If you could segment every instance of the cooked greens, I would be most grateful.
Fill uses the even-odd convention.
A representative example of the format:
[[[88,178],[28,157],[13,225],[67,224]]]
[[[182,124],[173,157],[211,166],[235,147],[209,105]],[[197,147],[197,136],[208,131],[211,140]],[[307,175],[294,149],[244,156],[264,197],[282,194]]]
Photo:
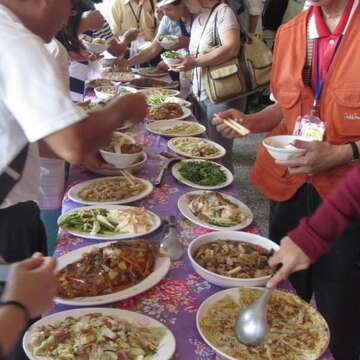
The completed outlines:
[[[227,178],[226,174],[221,170],[220,166],[216,165],[209,161],[188,161],[184,162],[179,171],[182,177],[196,184],[203,186],[216,186],[225,182],[226,182]]]
[[[181,57],[179,53],[175,51],[167,51],[163,53],[162,56],[166,58],[173,59],[179,59]]]
[[[167,97],[163,95],[159,95],[155,94],[154,95],[150,95],[146,98],[148,105],[155,106],[162,105],[164,102],[166,98]]]

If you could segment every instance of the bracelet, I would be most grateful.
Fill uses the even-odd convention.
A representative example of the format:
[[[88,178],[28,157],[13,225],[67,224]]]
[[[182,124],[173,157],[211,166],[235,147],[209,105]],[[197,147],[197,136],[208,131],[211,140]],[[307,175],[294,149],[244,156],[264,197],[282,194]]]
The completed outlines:
[[[0,301],[0,307],[7,306],[13,306],[19,308],[17,309],[21,309],[24,315],[24,319],[26,324],[30,321],[31,318],[30,313],[26,306],[19,302],[17,301],[11,300],[9,301]]]
[[[353,161],[359,160],[360,158],[360,154],[359,149],[356,143],[354,142],[350,142],[346,143],[349,144],[351,146],[353,155],[352,160]]]

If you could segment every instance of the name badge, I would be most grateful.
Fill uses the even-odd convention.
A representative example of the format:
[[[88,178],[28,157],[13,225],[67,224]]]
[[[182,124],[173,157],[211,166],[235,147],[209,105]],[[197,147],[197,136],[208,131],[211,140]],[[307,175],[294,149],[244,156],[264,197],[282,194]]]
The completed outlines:
[[[305,116],[299,116],[296,121],[294,129],[293,134],[294,135],[300,136],[308,138],[312,140],[322,141],[323,140],[326,128],[326,124],[318,117],[314,115],[307,115]]]

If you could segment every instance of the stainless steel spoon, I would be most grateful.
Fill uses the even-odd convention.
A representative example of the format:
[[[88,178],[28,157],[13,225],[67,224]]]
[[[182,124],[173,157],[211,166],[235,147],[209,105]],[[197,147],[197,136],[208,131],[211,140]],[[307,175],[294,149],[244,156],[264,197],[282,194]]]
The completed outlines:
[[[272,293],[273,289],[265,288],[262,295],[253,303],[247,307],[240,313],[238,318],[236,322],[235,329],[236,336],[240,342],[246,345],[251,346],[255,346],[261,343],[267,334],[269,328],[267,320],[267,303]]]
[[[250,305],[241,311],[235,325],[235,333],[238,340],[242,343],[249,346],[255,346],[261,343],[267,335],[269,328],[267,320],[267,304],[270,298],[274,288],[265,288],[261,296],[255,301]],[[272,278],[283,265],[279,264],[274,271],[271,276]]]
[[[162,182],[162,180],[166,170],[173,161],[177,161],[182,160],[182,158],[167,152],[162,152],[161,151],[160,156],[162,159],[160,170],[159,174],[155,180],[154,185],[156,186],[160,186]]]

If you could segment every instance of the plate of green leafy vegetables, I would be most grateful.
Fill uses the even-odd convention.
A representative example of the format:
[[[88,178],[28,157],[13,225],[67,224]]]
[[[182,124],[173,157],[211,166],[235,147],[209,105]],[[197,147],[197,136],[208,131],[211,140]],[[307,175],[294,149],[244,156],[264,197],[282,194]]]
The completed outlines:
[[[172,168],[172,175],[179,181],[188,186],[199,189],[210,190],[214,190],[224,188],[230,185],[234,179],[233,174],[225,167],[215,162],[207,160],[194,160],[191,159],[187,160],[183,160],[175,164]]]

